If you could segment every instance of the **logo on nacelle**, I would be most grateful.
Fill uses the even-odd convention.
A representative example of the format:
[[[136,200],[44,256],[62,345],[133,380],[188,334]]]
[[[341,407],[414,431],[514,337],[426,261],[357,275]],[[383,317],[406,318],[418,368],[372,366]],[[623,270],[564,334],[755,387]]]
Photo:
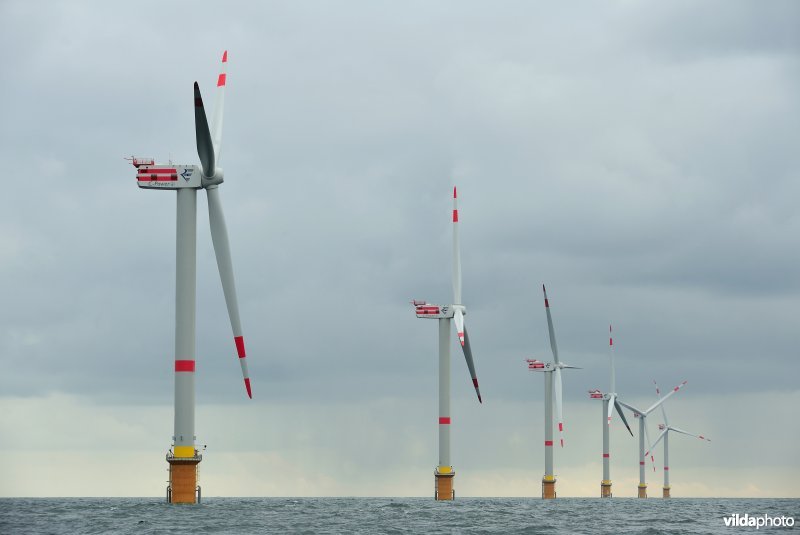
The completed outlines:
[[[184,180],[188,182],[191,178],[193,173],[193,169],[191,168],[186,168],[181,174]]]

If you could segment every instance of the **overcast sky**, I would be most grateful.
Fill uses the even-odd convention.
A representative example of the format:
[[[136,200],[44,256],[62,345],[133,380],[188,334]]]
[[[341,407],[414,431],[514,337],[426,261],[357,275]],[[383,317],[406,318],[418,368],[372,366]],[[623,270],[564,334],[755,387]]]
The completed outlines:
[[[560,496],[597,496],[601,477],[601,408],[586,390],[608,387],[607,329],[614,323],[619,395],[634,405],[654,402],[653,378],[666,389],[688,378],[688,386],[667,403],[672,425],[711,437],[710,444],[682,436],[670,442],[674,496],[800,496],[798,351],[800,298],[800,4],[790,1],[618,2],[227,2],[39,2],[0,1],[0,44],[3,68],[0,150],[4,179],[0,239],[0,496],[162,496],[166,485],[165,454],[172,434],[175,256],[175,193],[140,190],[126,155],[151,156],[162,162],[197,164],[191,85],[196,79],[210,105],[222,51],[229,50],[221,192],[227,219],[254,392],[252,402],[244,393],[211,244],[204,191],[198,204],[197,436],[207,446],[199,481],[206,496],[430,496],[437,459],[437,327],[414,317],[411,298],[451,303],[451,192],[459,187],[464,302],[484,403],[477,404],[465,364],[453,337],[452,457],[459,496],[539,496],[543,467],[543,378],[527,371],[524,358],[550,359],[540,284],[547,284],[562,360],[583,369],[564,374],[566,447],[554,454]],[[612,475],[615,496],[635,496],[638,477],[637,442],[616,422],[612,430]],[[661,470],[648,473],[651,496],[660,494]]]

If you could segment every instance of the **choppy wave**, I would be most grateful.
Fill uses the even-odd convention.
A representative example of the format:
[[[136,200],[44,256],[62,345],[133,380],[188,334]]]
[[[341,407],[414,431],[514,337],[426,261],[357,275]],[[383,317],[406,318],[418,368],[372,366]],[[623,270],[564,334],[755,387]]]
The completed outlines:
[[[156,534],[181,533],[216,534],[283,533],[326,534],[330,533],[397,534],[420,533],[465,534],[630,534],[645,535],[668,534],[729,534],[748,529],[725,527],[723,517],[735,513],[755,515],[790,516],[800,521],[800,499],[655,499],[615,498],[611,499],[565,498],[549,501],[533,498],[462,498],[452,502],[435,502],[429,498],[220,498],[206,497],[200,506],[170,506],[161,498],[106,498],[0,499],[0,534]],[[768,532],[793,531],[786,528],[771,528]]]

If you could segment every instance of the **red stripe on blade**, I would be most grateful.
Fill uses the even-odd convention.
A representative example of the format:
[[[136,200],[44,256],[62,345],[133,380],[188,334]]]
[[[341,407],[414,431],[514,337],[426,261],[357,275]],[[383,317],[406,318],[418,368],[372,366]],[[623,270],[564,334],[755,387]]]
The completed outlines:
[[[458,211],[459,210],[455,209],[453,211],[453,222],[458,222]]]
[[[558,426],[559,427],[559,431],[563,431],[563,423],[560,422]]]
[[[245,358],[246,354],[245,352],[245,348],[243,338],[242,336],[236,336],[238,337],[234,337],[235,345],[236,343],[237,353],[239,358]]]
[[[175,372],[195,372],[195,360],[175,360]]]
[[[195,107],[203,107],[203,103],[201,98],[195,98]]]
[[[546,308],[549,308],[549,303],[547,298],[545,298],[545,304]]]
[[[224,73],[220,73],[222,74],[219,74],[217,86],[225,86],[226,82],[226,74]]]
[[[449,417],[439,417],[439,424],[442,425],[450,425],[451,423],[451,418]]]
[[[227,51],[228,50],[224,51],[222,59],[222,62],[227,62]]]

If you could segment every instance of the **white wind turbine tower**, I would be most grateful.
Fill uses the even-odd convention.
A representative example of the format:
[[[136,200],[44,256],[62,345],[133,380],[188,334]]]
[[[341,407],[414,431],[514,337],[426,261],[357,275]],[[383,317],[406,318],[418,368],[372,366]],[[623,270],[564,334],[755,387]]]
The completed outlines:
[[[210,230],[238,357],[248,397],[252,398],[251,385],[248,372],[227,232],[218,189],[223,181],[223,170],[217,166],[220,153],[227,57],[226,50],[222,57],[222,68],[218,77],[212,128],[209,127],[198,83],[194,82],[194,98],[196,141],[201,167],[194,165],[155,164],[152,159],[131,158],[137,170],[137,183],[140,188],[159,190],[175,190],[177,195],[176,268],[175,383],[175,410],[173,446],[167,457],[170,467],[170,485],[167,490],[170,503],[193,503],[199,499],[200,488],[197,484],[197,466],[202,459],[195,446],[195,384],[196,298],[196,231],[197,191],[202,188],[207,191]]]
[[[639,463],[640,481],[638,487],[638,498],[647,498],[646,488],[647,490],[645,475],[645,456],[646,452],[645,445],[645,438],[650,445],[649,435],[647,430],[646,419],[649,414],[685,385],[688,381],[684,381],[672,390],[672,391],[645,410],[644,411],[622,401],[618,402],[630,410],[634,413],[634,417],[639,418]],[[655,470],[654,459],[651,454],[651,460],[653,463],[653,470]],[[652,452],[652,447],[648,449]]]
[[[662,403],[661,408],[664,423],[659,425],[661,432],[655,441],[650,447],[650,451],[653,451],[658,443],[663,439],[664,445],[664,473],[663,498],[670,498],[669,467],[669,432],[672,432],[686,435],[710,442],[710,440],[702,435],[695,435],[669,425],[664,403]],[[654,380],[657,396],[661,398],[660,390],[655,380]],[[649,451],[644,454],[647,455]]]
[[[609,344],[610,366],[610,392],[604,395],[599,389],[589,390],[590,399],[601,399],[603,402],[602,406],[603,452],[603,478],[601,482],[601,497],[608,498],[612,497],[612,482],[610,476],[610,426],[614,409],[616,409],[626,428],[633,437],[633,434],[617,399],[618,395],[616,392],[615,379],[615,371],[612,329],[609,324]]]
[[[461,297],[461,271],[458,226],[457,191],[454,186],[452,219],[453,223],[453,266],[452,277],[454,297],[454,305],[436,305],[416,300],[412,301],[418,318],[438,319],[439,331],[439,463],[435,471],[435,500],[454,500],[453,478],[455,474],[450,458],[450,427],[451,423],[450,406],[450,365],[451,319],[455,321],[458,340],[462,348],[478,399],[482,403],[468,334],[465,325],[464,317],[466,310]]]
[[[544,416],[545,458],[545,473],[542,480],[542,498],[547,499],[556,499],[556,480],[554,475],[553,458],[553,404],[555,403],[558,426],[560,437],[560,446],[564,447],[563,430],[562,386],[561,369],[580,369],[560,362],[549,302],[544,284],[543,291],[550,343],[554,361],[545,363],[534,359],[527,359],[529,370],[539,372],[543,372],[545,385],[545,412]]]

